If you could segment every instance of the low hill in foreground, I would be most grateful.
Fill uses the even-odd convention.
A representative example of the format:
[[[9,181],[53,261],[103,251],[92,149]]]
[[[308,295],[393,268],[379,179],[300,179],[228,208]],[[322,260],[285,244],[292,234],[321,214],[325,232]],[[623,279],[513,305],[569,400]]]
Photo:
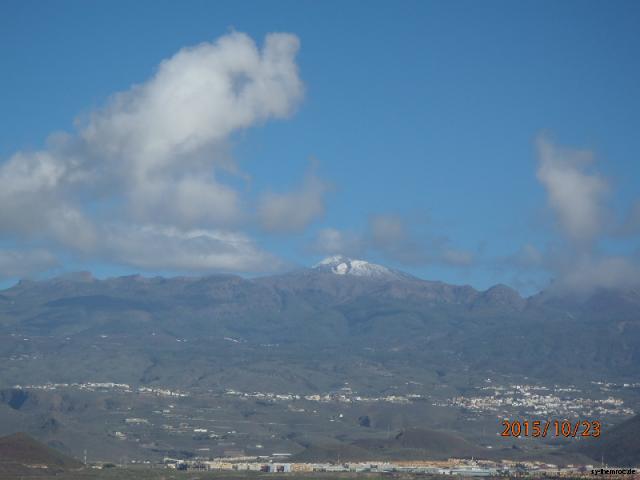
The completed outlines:
[[[363,461],[375,459],[414,460],[427,458],[432,459],[446,459],[452,457],[468,457],[486,455],[486,451],[470,443],[462,437],[452,434],[435,430],[411,428],[400,432],[388,438],[357,440],[350,444],[342,443],[331,445],[308,445],[306,450],[297,455],[295,459],[299,461]]]
[[[598,442],[591,442],[579,448],[580,452],[595,460],[599,463],[603,460],[606,465],[625,467],[640,466],[640,414],[608,430],[603,432]]]
[[[399,458],[415,459],[424,458],[444,459],[452,457],[471,457],[487,453],[458,435],[436,430],[419,428],[412,428],[401,431],[387,440],[358,440],[357,445],[375,453],[382,452],[393,452],[392,456]]]
[[[17,433],[0,438],[0,477],[15,478],[24,475],[32,476],[41,474],[48,475],[58,472],[81,468],[82,464],[76,460],[52,449],[23,433]]]

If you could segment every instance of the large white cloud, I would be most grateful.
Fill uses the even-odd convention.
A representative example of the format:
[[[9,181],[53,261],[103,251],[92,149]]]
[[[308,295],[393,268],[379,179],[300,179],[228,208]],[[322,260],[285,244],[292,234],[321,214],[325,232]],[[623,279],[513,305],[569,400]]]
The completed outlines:
[[[295,60],[300,43],[294,35],[277,33],[268,35],[261,49],[245,34],[233,32],[215,41],[183,49],[163,62],[149,80],[111,97],[106,106],[78,120],[74,134],[57,133],[51,136],[45,150],[33,152],[17,152],[0,166],[0,235],[14,239],[28,239],[85,254],[106,256],[140,266],[194,269],[200,267],[213,269],[240,270],[263,268],[272,260],[237,231],[244,215],[243,202],[237,190],[220,180],[222,170],[232,173],[237,170],[227,151],[228,140],[233,133],[273,118],[284,118],[291,114],[303,96],[303,86]],[[142,249],[134,246],[141,239],[167,246],[169,255],[156,248]],[[149,250],[159,256],[151,261]]]
[[[135,175],[145,175],[175,168],[177,162],[181,169],[200,160],[207,165],[207,148],[212,144],[224,141],[232,132],[270,118],[284,117],[290,114],[303,93],[303,88],[294,59],[299,47],[298,38],[288,34],[271,34],[267,36],[263,50],[259,51],[251,38],[241,33],[231,33],[215,42],[184,49],[161,63],[155,76],[146,83],[114,96],[108,107],[91,115],[81,133],[81,139],[96,149],[99,155],[106,154],[115,161],[124,159]]]

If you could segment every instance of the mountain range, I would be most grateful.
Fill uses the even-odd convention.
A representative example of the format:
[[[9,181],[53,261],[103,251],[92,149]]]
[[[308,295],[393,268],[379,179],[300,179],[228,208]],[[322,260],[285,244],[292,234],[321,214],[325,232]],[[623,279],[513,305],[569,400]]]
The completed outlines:
[[[136,388],[159,388],[212,395],[227,392],[269,392],[302,395],[317,395],[346,390],[368,398],[414,394],[437,401],[473,391],[487,381],[571,385],[589,389],[595,381],[636,384],[640,367],[640,291],[602,289],[580,294],[547,290],[525,299],[509,286],[497,285],[485,290],[425,280],[373,263],[337,256],[294,272],[248,279],[233,275],[170,278],[134,276],[98,279],[85,272],[39,281],[22,281],[0,293],[0,416],[4,423],[0,433],[10,433],[28,421],[29,432],[51,441],[67,443],[72,452],[79,448],[74,439],[94,440],[79,433],[77,418],[96,418],[95,409],[106,415],[113,405],[122,412],[134,405],[118,399],[74,397],[70,394],[45,396],[25,387],[90,382],[112,382]],[[402,443],[381,441],[387,431],[415,428],[462,431],[460,415],[428,405],[369,407],[360,412],[355,409],[348,444],[361,449],[379,444],[395,448]],[[277,411],[258,399],[251,409],[241,402],[229,407],[234,415],[256,415],[275,416],[287,426],[291,411]],[[282,427],[280,448],[318,447],[296,427]],[[358,425],[358,417],[371,415],[370,429]],[[107,435],[115,435],[116,428],[95,427]],[[332,435],[340,435],[339,420]],[[334,441],[322,433],[322,442]]]
[[[586,296],[543,292],[525,299],[506,285],[496,285],[482,292],[470,287],[423,280],[369,262],[333,257],[313,267],[279,275],[248,279],[227,274],[197,278],[180,277],[170,278],[131,276],[98,280],[87,274],[75,274],[44,281],[23,281],[0,293],[0,333],[41,336],[54,340],[77,339],[103,335],[124,335],[136,340],[151,335],[161,338],[237,338],[247,344],[281,344],[308,352],[348,348],[348,352],[376,350],[382,357],[393,350],[394,356],[417,355],[416,360],[431,369],[455,369],[487,370],[564,378],[633,378],[640,367],[640,291],[597,290]],[[4,346],[4,354],[27,354],[34,343],[22,342]],[[51,372],[50,380],[61,377]]]

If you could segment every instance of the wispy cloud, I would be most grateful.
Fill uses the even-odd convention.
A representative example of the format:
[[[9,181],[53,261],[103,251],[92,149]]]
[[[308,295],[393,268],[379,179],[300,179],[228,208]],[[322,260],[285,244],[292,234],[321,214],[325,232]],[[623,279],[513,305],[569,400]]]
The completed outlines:
[[[588,170],[594,162],[594,154],[587,150],[577,150],[559,147],[542,135],[537,141],[538,155],[537,177],[547,191],[548,203],[556,215],[559,224],[563,232],[572,242],[582,244],[589,244],[602,233],[607,211],[605,204],[607,194],[609,190],[609,184],[599,173]]]
[[[366,249],[363,235],[355,232],[342,230],[330,227],[322,229],[317,233],[310,246],[310,250],[315,253],[326,255],[342,254],[352,256],[364,255]]]
[[[611,186],[609,181],[595,169],[595,156],[592,151],[572,149],[558,146],[543,135],[537,139],[538,159],[537,178],[546,189],[548,205],[556,220],[558,237],[542,249],[527,243],[517,252],[504,260],[506,264],[525,274],[544,271],[552,276],[552,288],[557,291],[570,291],[588,292],[596,288],[621,288],[640,286],[640,265],[633,255],[607,254],[600,244],[622,229],[631,232],[635,229],[636,213],[633,208],[624,225],[615,225],[613,212],[608,202]]]
[[[424,220],[412,222],[400,214],[372,214],[368,219],[366,228],[359,232],[327,228],[320,231],[314,240],[312,247],[314,251],[324,254],[340,254],[367,256],[371,254],[393,262],[412,267],[436,264],[458,267],[466,267],[472,265],[475,260],[474,253],[464,249],[456,248],[448,237],[424,231]]]
[[[630,208],[626,217],[624,221],[619,230],[619,233],[623,235],[635,235],[640,234],[640,200],[636,200]]]
[[[0,250],[0,280],[5,278],[28,277],[31,273],[57,267],[58,263],[55,257],[50,252],[40,249],[19,250],[13,249]]]
[[[325,196],[329,189],[329,184],[318,176],[314,171],[309,171],[301,186],[292,191],[283,193],[269,192],[265,193],[260,200],[259,211],[260,220],[264,228],[271,232],[289,233],[303,230],[315,220],[323,216],[325,209]]]

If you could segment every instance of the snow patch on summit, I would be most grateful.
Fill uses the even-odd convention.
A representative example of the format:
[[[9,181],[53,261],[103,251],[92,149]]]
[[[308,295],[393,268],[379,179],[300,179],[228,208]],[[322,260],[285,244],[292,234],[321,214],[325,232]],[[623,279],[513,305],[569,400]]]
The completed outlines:
[[[394,279],[405,278],[405,275],[380,265],[371,263],[363,260],[352,259],[341,255],[335,255],[324,259],[313,266],[314,270],[329,271],[338,275],[349,275],[373,278],[392,278]]]

